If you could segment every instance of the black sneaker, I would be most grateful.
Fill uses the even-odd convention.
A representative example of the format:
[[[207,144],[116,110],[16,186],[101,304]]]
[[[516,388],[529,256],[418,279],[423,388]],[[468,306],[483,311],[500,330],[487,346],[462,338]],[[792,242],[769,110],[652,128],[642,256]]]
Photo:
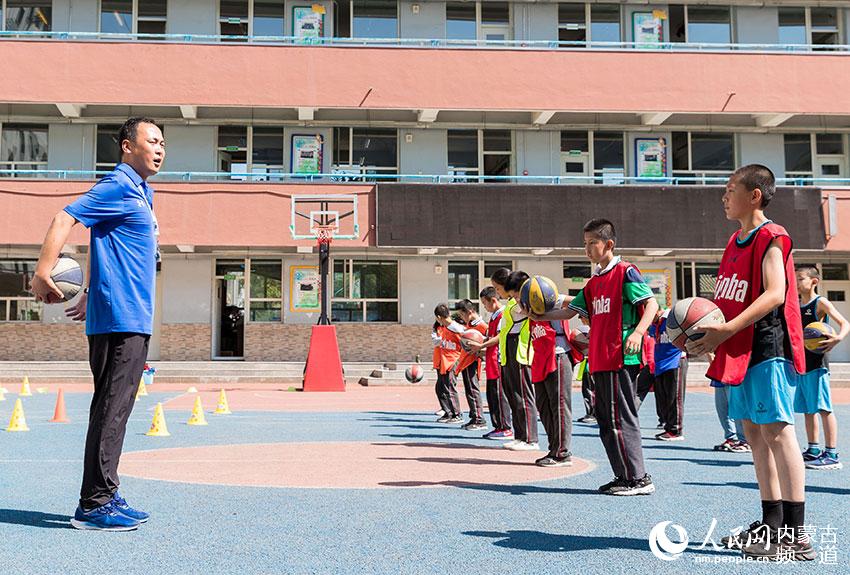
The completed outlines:
[[[616,487],[624,486],[628,484],[627,480],[621,477],[615,477],[613,480],[599,487],[598,490],[601,493],[606,494],[610,494],[611,490]]]
[[[737,534],[723,537],[720,542],[722,546],[728,549],[736,549],[741,550],[749,543],[755,542],[763,540],[767,532],[766,526],[760,521],[756,521],[751,523],[748,529],[744,530]]]
[[[435,421],[438,423],[448,423],[451,419],[452,418],[448,415],[444,415],[437,420]]]
[[[461,429],[466,430],[468,430],[475,422],[472,420],[468,421],[468,422],[461,426]]]
[[[538,465],[542,467],[561,467],[572,466],[571,454],[568,454],[560,458],[556,457],[548,456],[540,459],[535,462]]]
[[[454,416],[456,417],[449,418],[445,423],[450,424],[455,424],[460,423],[463,421],[462,417],[458,416]]]
[[[473,421],[475,422],[470,422],[463,428],[469,431],[475,431],[488,428],[487,427],[486,423],[482,421]]]
[[[753,535],[748,542],[746,539],[742,549],[742,554],[745,559],[752,561],[775,561],[779,558],[780,548],[781,546],[778,540],[778,532],[766,525],[761,525],[758,529],[752,532]]]
[[[817,555],[810,542],[810,537],[800,538],[793,542],[788,542],[781,544],[779,552],[777,556],[777,560],[810,561],[816,559]]]
[[[610,494],[620,496],[647,495],[655,492],[655,488],[650,475],[646,474],[645,476],[639,479],[631,480],[624,485],[612,487]]]

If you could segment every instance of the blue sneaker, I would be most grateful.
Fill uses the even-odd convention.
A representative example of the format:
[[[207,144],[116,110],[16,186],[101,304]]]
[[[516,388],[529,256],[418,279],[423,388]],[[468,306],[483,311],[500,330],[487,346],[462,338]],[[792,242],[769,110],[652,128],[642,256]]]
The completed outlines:
[[[121,496],[117,490],[113,496],[112,502],[115,508],[122,514],[128,517],[136,520],[140,523],[144,523],[149,520],[149,513],[132,508],[122,496]]]
[[[821,457],[824,452],[818,448],[808,447],[802,454],[803,459],[806,463],[814,461]]]
[[[83,530],[118,531],[129,531],[137,529],[141,525],[139,521],[123,514],[116,508],[112,501],[104,505],[88,511],[84,511],[79,505],[71,522],[72,527]]]
[[[805,463],[805,467],[809,469],[837,470],[843,467],[842,463],[839,461],[837,452],[828,452],[824,451],[818,459],[811,461]]]

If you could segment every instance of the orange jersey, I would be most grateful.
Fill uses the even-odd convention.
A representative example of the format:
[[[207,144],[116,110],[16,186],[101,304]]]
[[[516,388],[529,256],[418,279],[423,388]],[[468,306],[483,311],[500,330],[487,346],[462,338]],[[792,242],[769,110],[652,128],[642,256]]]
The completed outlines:
[[[458,360],[462,349],[460,343],[460,336],[445,327],[441,326],[437,329],[437,333],[441,339],[441,344],[435,348],[435,366],[441,374],[448,373],[454,366]]]
[[[477,354],[468,352],[462,349],[455,373],[458,374],[477,361],[479,362],[477,367],[479,378],[480,376],[480,366],[481,368],[480,358]],[[475,330],[479,332],[486,338],[488,324],[482,320],[478,320],[477,324],[467,326],[468,330]]]

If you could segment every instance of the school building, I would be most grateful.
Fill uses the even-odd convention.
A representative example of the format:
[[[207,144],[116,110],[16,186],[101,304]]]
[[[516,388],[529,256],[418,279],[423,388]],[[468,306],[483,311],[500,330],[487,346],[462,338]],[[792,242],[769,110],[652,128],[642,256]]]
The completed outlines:
[[[153,181],[162,255],[151,358],[165,360],[303,361],[321,297],[328,297],[345,361],[410,360],[417,353],[430,358],[429,328],[435,303],[477,297],[493,269],[503,266],[552,277],[563,291],[579,290],[592,271],[583,254],[581,226],[590,217],[606,217],[618,224],[620,252],[641,268],[663,306],[688,295],[711,296],[718,259],[735,225],[725,221],[720,201],[725,179],[736,167],[757,161],[774,169],[781,189],[767,213],[794,235],[796,262],[817,264],[824,276],[820,291],[850,317],[850,140],[850,10],[845,2],[797,0],[646,2],[314,0],[0,0],[0,360],[83,360],[87,353],[82,326],[64,319],[63,306],[42,306],[26,291],[50,218],[118,162],[117,128],[128,116],[147,115],[162,125],[168,149],[163,171]],[[318,293],[316,226],[333,227],[331,289]],[[88,232],[79,226],[64,251],[85,265]],[[833,352],[835,361],[850,361],[850,342]]]

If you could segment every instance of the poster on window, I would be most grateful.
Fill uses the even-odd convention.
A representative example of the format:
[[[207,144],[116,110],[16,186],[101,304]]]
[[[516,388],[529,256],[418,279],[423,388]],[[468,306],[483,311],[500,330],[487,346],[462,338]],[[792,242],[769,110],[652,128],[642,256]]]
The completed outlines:
[[[663,42],[663,25],[660,11],[654,12],[637,12],[633,13],[633,38],[636,48],[641,49],[650,49],[655,48]]]
[[[666,139],[662,137],[656,138],[636,139],[636,151],[637,177],[642,178],[662,178],[666,176],[667,170],[667,150]]]
[[[309,135],[293,135],[291,149],[291,165],[292,173],[299,174],[317,174],[321,172],[323,155],[323,140],[321,135],[315,134]]]
[[[670,270],[658,269],[640,270],[645,281],[652,291],[653,295],[661,308],[666,309],[672,307],[672,291],[671,274]]]
[[[323,36],[325,8],[321,5],[315,4],[311,6],[299,6],[293,7],[293,16],[292,21],[293,30],[292,35],[299,41],[306,43],[314,42]]]
[[[320,287],[319,270],[318,266],[290,266],[290,312],[315,312],[320,310]]]

